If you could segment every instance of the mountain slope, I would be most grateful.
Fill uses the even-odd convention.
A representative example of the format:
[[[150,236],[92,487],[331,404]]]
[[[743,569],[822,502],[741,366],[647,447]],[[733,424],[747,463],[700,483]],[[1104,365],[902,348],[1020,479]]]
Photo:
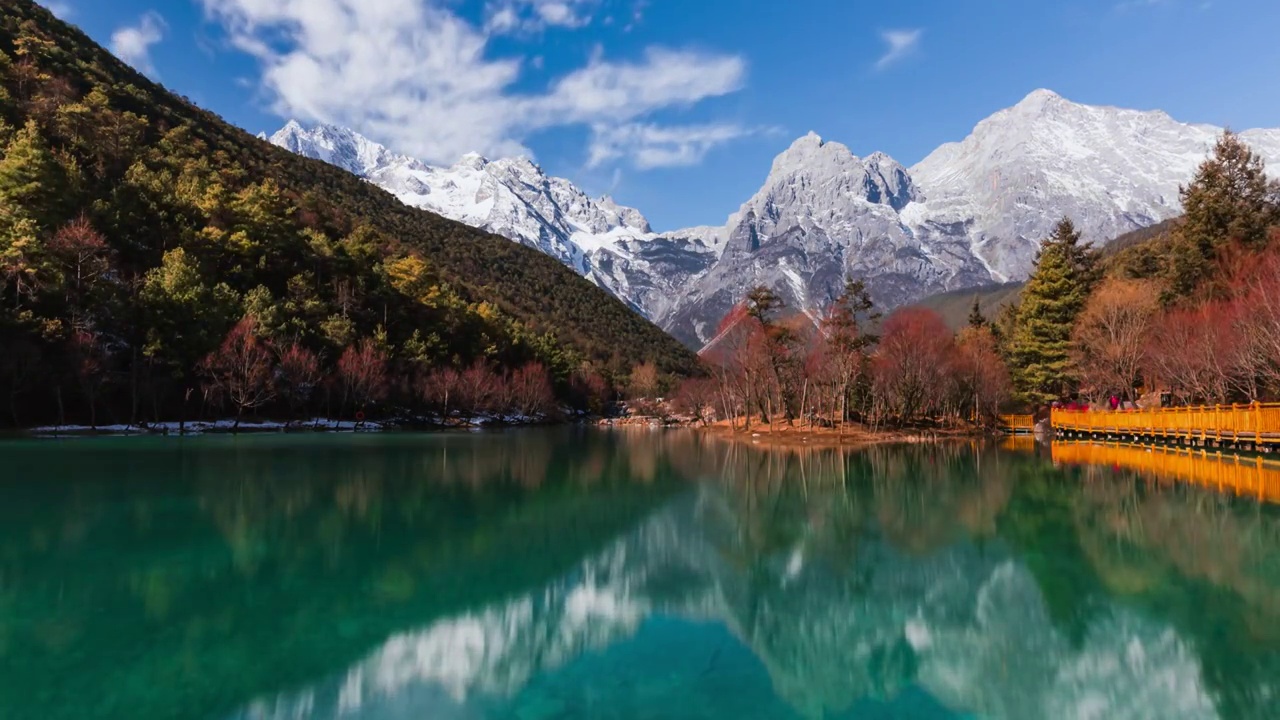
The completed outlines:
[[[925,297],[914,304],[938,313],[951,330],[959,330],[968,324],[974,298],[978,300],[982,314],[990,322],[994,322],[1004,307],[1017,302],[1024,283],[1015,282],[958,289]]]
[[[809,133],[779,155],[759,191],[721,226],[654,234],[639,211],[590,198],[566,180],[549,177],[528,160],[487,161],[472,155],[451,168],[435,168],[388,152],[345,130],[323,127],[307,132],[293,122],[271,140],[302,154],[332,161],[392,191],[405,201],[490,230],[546,252],[620,298],[686,343],[701,347],[726,311],[753,285],[770,284],[791,305],[815,317],[851,275],[865,279],[877,303],[890,308],[934,293],[1025,278],[1042,239],[1064,215],[1072,218],[1088,240],[1098,243],[1179,215],[1178,186],[1188,181],[1222,130],[1213,126],[1182,124],[1166,114],[1077,104],[1046,90],[1036,90],[1016,105],[981,121],[965,140],[943,145],[909,170],[882,152],[858,159],[844,146]],[[1271,164],[1280,163],[1280,130],[1250,130],[1241,136]],[[335,138],[345,138],[349,149],[337,153]]]
[[[501,235],[553,257],[649,317],[661,316],[670,297],[687,278],[705,271],[716,256],[720,242],[717,230],[697,228],[668,235],[653,234],[646,218],[638,210],[618,205],[610,197],[592,198],[566,179],[546,175],[542,168],[524,157],[491,161],[473,153],[450,167],[437,167],[395,153],[349,129],[322,125],[308,131],[292,120],[268,140],[297,154],[328,162],[391,192],[402,202]]]
[[[50,396],[66,384],[65,396],[78,397],[71,377],[77,332],[94,336],[109,389],[133,393],[132,413],[142,404],[136,385],[115,379],[146,376],[158,415],[174,409],[197,383],[197,362],[215,348],[235,317],[251,312],[273,340],[302,342],[332,364],[348,344],[372,337],[397,362],[464,364],[483,358],[504,367],[539,359],[564,377],[582,361],[617,369],[650,359],[672,372],[690,371],[697,358],[658,328],[546,255],[432,213],[408,207],[392,195],[329,164],[303,158],[259,140],[155,85],[71,27],[28,0],[14,0],[0,18],[0,141],[6,144],[0,193],[10,210],[0,231],[0,254],[21,271],[0,277],[5,309],[0,324],[7,356],[0,362],[0,383],[31,406],[55,407]],[[67,282],[66,242],[83,239],[102,268],[91,287]],[[88,231],[77,236],[62,233],[83,214]],[[377,162],[377,158],[356,153],[351,163]]]

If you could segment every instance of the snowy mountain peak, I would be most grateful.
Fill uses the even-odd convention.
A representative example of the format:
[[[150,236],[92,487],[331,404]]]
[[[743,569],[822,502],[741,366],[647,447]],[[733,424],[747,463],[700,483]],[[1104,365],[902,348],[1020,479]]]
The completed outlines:
[[[1052,104],[1056,102],[1065,100],[1060,94],[1048,89],[1041,88],[1032,91],[1019,102],[1015,107],[1026,107],[1037,108]]]
[[[775,159],[769,175],[762,189],[748,205],[756,205],[756,216],[774,216],[781,202],[778,194],[786,196],[785,204],[792,205],[817,202],[816,211],[826,210],[837,198],[856,198],[875,204],[889,205],[897,210],[920,197],[905,167],[883,152],[875,152],[865,158],[856,157],[844,144],[824,140],[815,133],[811,132],[797,140]],[[745,206],[729,223],[734,225],[746,210]]]
[[[844,144],[826,141],[814,132],[809,133],[793,142],[791,146],[775,158],[769,176],[771,180],[803,172],[813,174],[835,174],[853,167],[861,161]]]
[[[463,167],[475,170],[482,170],[489,165],[489,160],[478,153],[472,152],[466,154],[456,163],[454,167]]]
[[[868,177],[864,183],[864,194],[868,201],[880,204],[886,204],[900,211],[909,203],[922,200],[923,196],[919,191],[906,168],[900,163],[883,152],[876,151],[862,161]]]
[[[320,125],[309,131],[295,120],[290,120],[282,129],[269,138],[272,143],[285,148],[297,154],[325,161],[360,176],[366,176],[381,167],[399,162],[408,164],[412,162],[409,158],[395,155],[382,146],[349,129],[330,125]]]
[[[1176,216],[1180,211],[1177,189],[1191,178],[1222,131],[1218,127],[1180,123],[1161,111],[1143,111],[1075,103],[1047,90],[1037,90],[1013,107],[999,112],[980,122],[964,141],[944,144],[909,171],[927,199],[927,210],[921,213],[938,224],[967,224],[974,251],[997,277],[1018,278],[1028,273],[1040,243],[1058,218],[1071,217],[1087,240],[1101,243],[1127,232]],[[1248,131],[1241,136],[1267,159],[1276,160],[1280,147],[1271,131]]]

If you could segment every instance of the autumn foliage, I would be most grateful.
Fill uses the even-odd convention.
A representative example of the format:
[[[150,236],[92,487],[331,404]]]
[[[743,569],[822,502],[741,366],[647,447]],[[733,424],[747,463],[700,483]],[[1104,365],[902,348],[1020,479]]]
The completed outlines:
[[[1008,372],[989,328],[967,328],[957,337],[932,310],[905,307],[888,316],[876,335],[869,331],[878,317],[861,283],[852,282],[816,325],[801,314],[782,318],[781,306],[758,290],[722,324],[716,343],[703,354],[713,377],[712,381],[687,380],[676,397],[680,407],[698,419],[712,413],[749,429],[753,423],[841,426],[855,420],[878,424],[911,424],[923,421],[989,420],[1009,396]]]
[[[218,349],[207,357],[200,366],[209,386],[221,392],[236,407],[237,419],[247,410],[253,410],[274,399],[276,388],[272,355],[270,349],[256,334],[256,320],[250,316],[246,316],[232,328]]]

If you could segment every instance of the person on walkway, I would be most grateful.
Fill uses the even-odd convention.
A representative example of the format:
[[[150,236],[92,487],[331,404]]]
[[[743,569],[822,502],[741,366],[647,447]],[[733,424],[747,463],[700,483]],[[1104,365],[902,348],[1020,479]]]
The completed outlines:
[[[1110,398],[1109,403],[1110,407],[1113,412],[1117,410],[1120,404],[1120,400],[1119,397],[1113,394]]]

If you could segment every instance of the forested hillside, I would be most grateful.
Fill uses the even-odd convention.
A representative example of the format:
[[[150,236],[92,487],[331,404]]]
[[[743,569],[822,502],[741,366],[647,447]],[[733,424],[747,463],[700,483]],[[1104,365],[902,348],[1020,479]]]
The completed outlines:
[[[1015,302],[1024,283],[1018,282],[1011,282],[950,291],[929,296],[912,305],[937,312],[951,330],[958,330],[969,324],[976,300],[980,312],[986,319],[994,321],[998,316],[1003,308]]]
[[[105,412],[113,422],[176,418],[213,409],[349,412],[457,403],[515,405],[520,386],[544,403],[543,379],[563,398],[585,403],[639,362],[651,362],[669,374],[691,371],[697,361],[689,351],[619,302],[540,252],[405,205],[379,189],[325,163],[307,160],[261,141],[148,81],[78,31],[27,0],[6,0],[0,23],[0,393],[8,423],[100,418]]]

